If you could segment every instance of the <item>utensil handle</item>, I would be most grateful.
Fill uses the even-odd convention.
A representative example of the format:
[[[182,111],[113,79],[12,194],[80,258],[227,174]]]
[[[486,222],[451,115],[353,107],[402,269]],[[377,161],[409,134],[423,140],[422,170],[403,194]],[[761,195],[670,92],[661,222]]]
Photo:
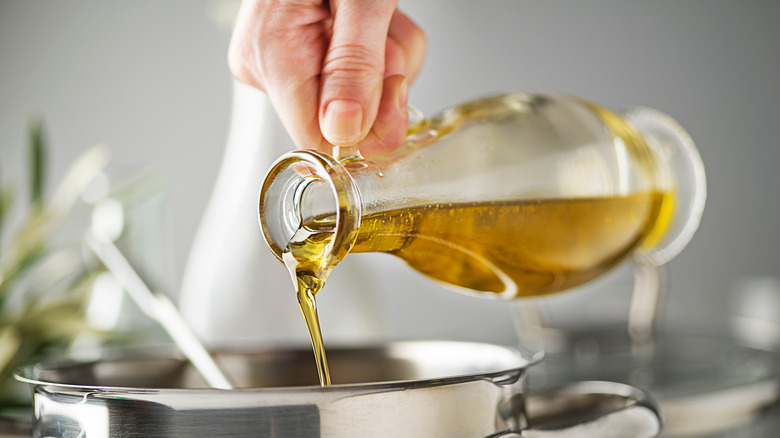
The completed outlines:
[[[597,381],[584,381],[566,385],[560,388],[534,391],[530,394],[520,394],[514,397],[525,397],[525,411],[529,427],[520,431],[504,432],[485,438],[584,438],[588,437],[617,438],[629,436],[637,438],[649,438],[658,436],[661,431],[661,420],[659,410],[648,394],[634,387],[620,383]]]
[[[85,242],[93,252],[114,276],[141,310],[152,319],[161,325],[177,346],[211,387],[221,389],[234,389],[232,384],[191,329],[169,298],[165,294],[152,292],[146,285],[121,252],[110,239],[93,232],[85,234]]]

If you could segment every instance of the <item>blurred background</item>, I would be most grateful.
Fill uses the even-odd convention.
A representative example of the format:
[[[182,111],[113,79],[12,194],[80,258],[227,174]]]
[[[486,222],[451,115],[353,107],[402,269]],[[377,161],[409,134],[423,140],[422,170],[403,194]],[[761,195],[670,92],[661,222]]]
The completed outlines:
[[[429,47],[423,71],[411,89],[410,102],[428,113],[486,94],[510,91],[532,91],[574,94],[616,110],[640,104],[664,110],[685,126],[699,147],[707,171],[708,199],[701,226],[690,245],[669,267],[670,292],[665,321],[671,326],[708,333],[725,333],[732,329],[734,315],[746,308],[739,300],[746,294],[780,295],[776,280],[780,275],[780,180],[779,76],[780,3],[771,1],[627,2],[621,0],[477,1],[458,0],[400,1],[400,7],[427,32]],[[0,0],[0,174],[6,179],[20,178],[28,120],[35,115],[42,117],[51,146],[49,166],[55,180],[84,149],[99,143],[111,146],[111,167],[119,173],[152,167],[165,176],[164,207],[156,211],[154,283],[176,298],[192,244],[216,181],[230,128],[233,82],[226,64],[226,53],[237,2],[226,0],[144,0],[131,2]],[[430,336],[506,341],[514,330],[505,305],[445,293],[416,276],[392,286],[393,296],[380,296],[387,332],[400,337]],[[602,281],[584,291],[548,299],[551,306],[577,310],[587,301],[595,314],[625,301],[627,284],[618,279]],[[391,260],[375,281],[388,282],[405,267]]]

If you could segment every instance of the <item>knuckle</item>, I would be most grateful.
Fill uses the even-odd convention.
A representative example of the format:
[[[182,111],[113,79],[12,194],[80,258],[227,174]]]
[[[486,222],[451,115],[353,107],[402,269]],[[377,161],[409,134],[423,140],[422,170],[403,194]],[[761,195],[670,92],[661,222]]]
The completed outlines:
[[[427,47],[427,36],[423,30],[415,26],[411,28],[407,37],[407,49],[412,56],[420,58],[423,56],[426,51]]]
[[[322,71],[323,75],[330,76],[344,74],[351,76],[373,76],[381,73],[384,66],[382,58],[378,56],[371,48],[361,44],[348,44],[330,48],[324,61]]]
[[[427,35],[424,30],[417,26],[412,26],[410,30],[410,39],[422,47],[427,47]]]
[[[231,45],[228,51],[227,61],[229,70],[236,79],[246,84],[261,88],[261,82],[258,73],[257,75],[254,67],[257,64],[252,53],[244,48],[240,45]]]
[[[228,66],[231,73],[238,78],[240,76],[245,76],[247,72],[246,65],[246,57],[244,53],[235,45],[231,45],[228,51],[227,58]]]
[[[421,51],[425,52],[427,48],[428,44],[428,39],[427,35],[424,31],[420,29],[419,32],[419,38]]]

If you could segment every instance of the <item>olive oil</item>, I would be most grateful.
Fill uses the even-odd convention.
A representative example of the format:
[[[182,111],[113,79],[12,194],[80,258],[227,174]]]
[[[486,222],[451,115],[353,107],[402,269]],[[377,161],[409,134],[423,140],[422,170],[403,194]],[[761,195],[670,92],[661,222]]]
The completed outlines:
[[[537,296],[565,290],[582,284],[608,270],[639,248],[656,244],[671,223],[674,197],[668,193],[648,192],[623,196],[474,203],[435,203],[363,216],[356,240],[350,252],[382,252],[392,254],[406,261],[412,268],[442,283],[465,290],[508,298]],[[321,258],[333,236],[328,218],[320,217],[302,225],[287,247],[283,259],[294,278],[299,303],[310,333],[322,385],[329,384],[328,370],[316,310],[315,295],[323,286],[332,266],[324,266]]]
[[[522,201],[456,204],[435,204],[371,215],[363,218],[357,239],[351,252],[386,252],[405,260],[411,267],[438,281],[471,291],[491,293],[508,298],[536,296],[565,290],[581,284],[603,273],[644,243],[650,235],[662,235],[671,220],[673,196],[660,193],[638,193],[624,196],[570,199],[545,199]]]
[[[332,232],[322,231],[318,232],[304,226],[300,228],[292,238],[282,256],[283,261],[291,275],[296,291],[296,296],[310,336],[321,386],[330,386],[330,376],[319,321],[316,303],[316,295],[322,288],[332,267],[324,269],[320,269],[323,249],[331,241]]]

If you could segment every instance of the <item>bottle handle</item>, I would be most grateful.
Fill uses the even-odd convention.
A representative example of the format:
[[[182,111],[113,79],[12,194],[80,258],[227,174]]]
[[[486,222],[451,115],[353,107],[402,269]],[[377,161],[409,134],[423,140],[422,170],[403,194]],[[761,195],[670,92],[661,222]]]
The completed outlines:
[[[407,136],[418,132],[422,129],[429,124],[429,120],[425,116],[423,112],[413,105],[407,105],[407,110],[409,117],[407,132]]]
[[[680,253],[691,240],[699,225],[706,201],[706,179],[703,162],[695,145],[687,131],[671,117],[660,111],[645,107],[635,107],[623,113],[623,117],[640,132],[657,157],[668,165],[676,181],[676,197],[674,202],[677,209],[674,222],[663,240],[656,247],[637,254],[639,262],[659,266],[667,263]]]
[[[364,159],[359,150],[357,143],[356,145],[342,146],[333,145],[332,152],[333,157],[340,162],[344,163],[356,161],[360,161]],[[409,116],[409,120],[406,135],[408,136],[418,132],[425,127],[429,123],[422,111],[412,105],[407,105],[407,111]]]

